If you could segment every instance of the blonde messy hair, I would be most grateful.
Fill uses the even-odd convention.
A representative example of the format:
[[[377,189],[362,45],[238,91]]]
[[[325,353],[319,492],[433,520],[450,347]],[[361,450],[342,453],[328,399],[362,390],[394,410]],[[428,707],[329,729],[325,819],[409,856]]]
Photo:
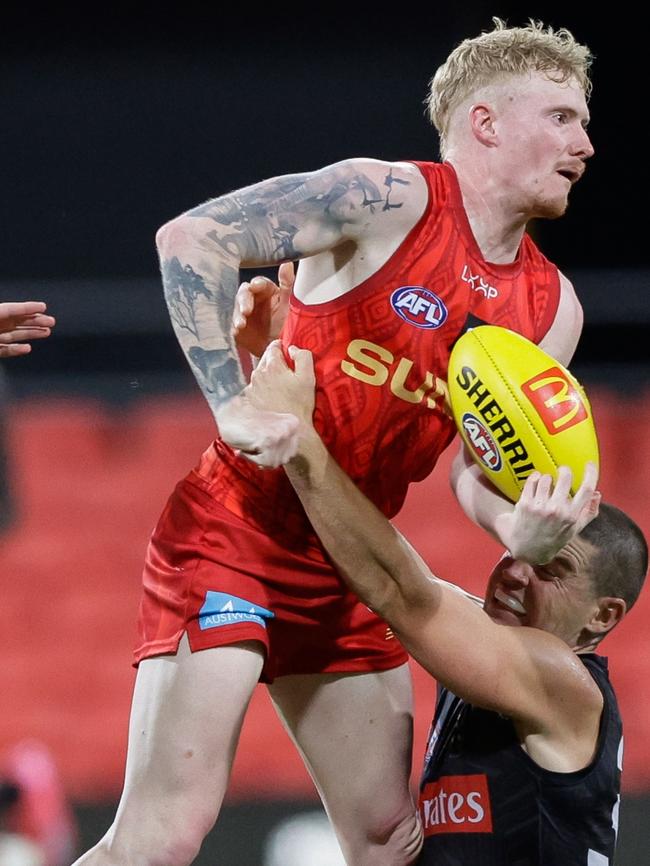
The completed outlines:
[[[544,72],[551,80],[563,83],[575,76],[588,99],[592,88],[589,72],[593,57],[589,49],[577,42],[569,30],[562,28],[556,31],[539,21],[530,20],[526,27],[508,27],[504,21],[495,17],[493,30],[461,42],[437,70],[430,83],[430,88],[426,103],[428,116],[440,135],[440,151],[444,154],[450,118],[454,109],[473,92],[489,84],[502,75],[519,75],[532,72]]]

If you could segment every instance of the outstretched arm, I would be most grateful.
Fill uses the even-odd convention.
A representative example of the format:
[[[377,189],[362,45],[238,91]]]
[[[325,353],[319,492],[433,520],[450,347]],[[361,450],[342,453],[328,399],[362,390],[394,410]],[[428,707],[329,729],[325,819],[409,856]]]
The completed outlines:
[[[278,343],[271,344],[251,377],[250,398],[266,408],[293,413],[300,421],[299,453],[284,467],[320,539],[352,590],[389,623],[408,651],[441,682],[468,701],[530,722],[534,730],[558,729],[558,715],[566,725],[565,711],[558,713],[557,703],[581,688],[591,695],[588,673],[583,676],[572,652],[563,642],[536,629],[503,627],[492,622],[488,616],[468,599],[433,576],[423,560],[332,459],[312,425],[314,379],[311,353],[290,347],[295,373],[287,367]],[[550,501],[550,490],[537,475],[527,480],[528,497],[539,500],[539,509],[521,516],[527,532],[535,532],[548,517],[542,505]]]
[[[300,424],[298,454],[285,466],[285,470],[300,497],[314,528],[357,595],[375,611],[385,617],[389,612],[395,624],[408,618],[400,613],[426,599],[430,602],[436,590],[432,589],[432,574],[422,559],[386,518],[361,492],[330,455],[312,424],[315,382],[311,352],[290,347],[289,351],[295,366],[295,373],[287,366],[278,341],[270,344],[251,376],[251,384],[247,390],[251,402],[262,408],[294,414]],[[252,460],[264,465],[264,459],[253,454]]]
[[[262,267],[290,261],[336,248],[343,241],[360,242],[365,236],[380,237],[416,221],[405,191],[389,200],[391,187],[386,178],[401,178],[400,192],[416,180],[412,168],[369,160],[348,160],[313,173],[278,177],[205,203],[164,226],[157,235],[165,295],[175,332],[226,441],[244,451],[267,450],[279,423],[272,413],[260,414],[240,395],[245,384],[231,330],[240,267]],[[264,431],[265,442],[259,442],[260,431]]]

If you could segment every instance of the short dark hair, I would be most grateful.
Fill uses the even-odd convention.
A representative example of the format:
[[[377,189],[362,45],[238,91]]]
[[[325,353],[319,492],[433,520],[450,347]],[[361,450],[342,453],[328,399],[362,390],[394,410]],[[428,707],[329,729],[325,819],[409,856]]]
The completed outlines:
[[[592,581],[597,597],[607,596],[624,599],[628,611],[634,605],[642,588],[648,567],[648,545],[643,533],[636,523],[625,513],[611,504],[601,502],[598,515],[580,532],[580,537],[594,546],[597,551],[591,563]]]

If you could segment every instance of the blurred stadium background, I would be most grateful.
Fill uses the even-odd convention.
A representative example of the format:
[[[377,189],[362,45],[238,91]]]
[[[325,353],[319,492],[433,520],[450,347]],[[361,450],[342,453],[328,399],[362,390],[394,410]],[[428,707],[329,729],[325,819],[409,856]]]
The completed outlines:
[[[489,26],[492,13],[519,24],[528,14],[570,29],[596,53],[591,132],[597,153],[563,220],[532,229],[542,248],[574,281],[586,310],[586,329],[573,368],[592,396],[603,452],[602,491],[650,530],[647,488],[650,477],[650,256],[646,234],[647,161],[640,147],[648,137],[635,110],[644,46],[628,20],[624,39],[614,36],[611,23],[551,3],[509,4],[474,1],[461,9],[380,16],[369,7],[318,12],[281,7],[245,18],[232,11],[176,10],[173,19],[97,11],[93,26],[36,11],[7,17],[1,42],[2,161],[0,300],[43,299],[58,321],[54,335],[27,358],[3,363],[2,416],[2,640],[0,752],[29,737],[50,749],[78,818],[81,850],[96,841],[110,824],[121,785],[133,671],[130,662],[142,558],[149,533],[173,484],[191,467],[214,434],[209,414],[173,336],[160,290],[153,238],[158,225],[204,199],[272,175],[307,170],[353,155],[433,160],[437,144],[421,110],[428,79],[456,41]],[[318,809],[313,787],[260,689],[247,720],[223,818],[196,863],[262,865],[265,846],[282,819]],[[650,839],[650,682],[649,593],[607,645],[627,732],[619,859],[622,865],[645,863]],[[397,522],[440,575],[478,591],[499,550],[463,520],[447,489],[445,463],[431,479],[415,488]],[[433,705],[434,685],[414,668],[417,690],[416,780]]]

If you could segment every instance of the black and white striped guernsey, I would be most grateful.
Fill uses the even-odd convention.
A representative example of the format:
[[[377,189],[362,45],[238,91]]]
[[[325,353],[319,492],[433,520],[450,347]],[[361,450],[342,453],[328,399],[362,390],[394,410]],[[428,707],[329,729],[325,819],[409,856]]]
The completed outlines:
[[[520,747],[512,721],[497,713],[473,707],[444,688],[440,689],[428,746],[420,796],[420,809],[425,837],[423,852],[417,862],[423,866],[591,866],[612,866],[616,839],[623,746],[622,725],[615,695],[609,681],[606,658],[593,654],[579,655],[602,692],[604,703],[597,749],[591,765],[577,772],[561,773],[541,769]]]

